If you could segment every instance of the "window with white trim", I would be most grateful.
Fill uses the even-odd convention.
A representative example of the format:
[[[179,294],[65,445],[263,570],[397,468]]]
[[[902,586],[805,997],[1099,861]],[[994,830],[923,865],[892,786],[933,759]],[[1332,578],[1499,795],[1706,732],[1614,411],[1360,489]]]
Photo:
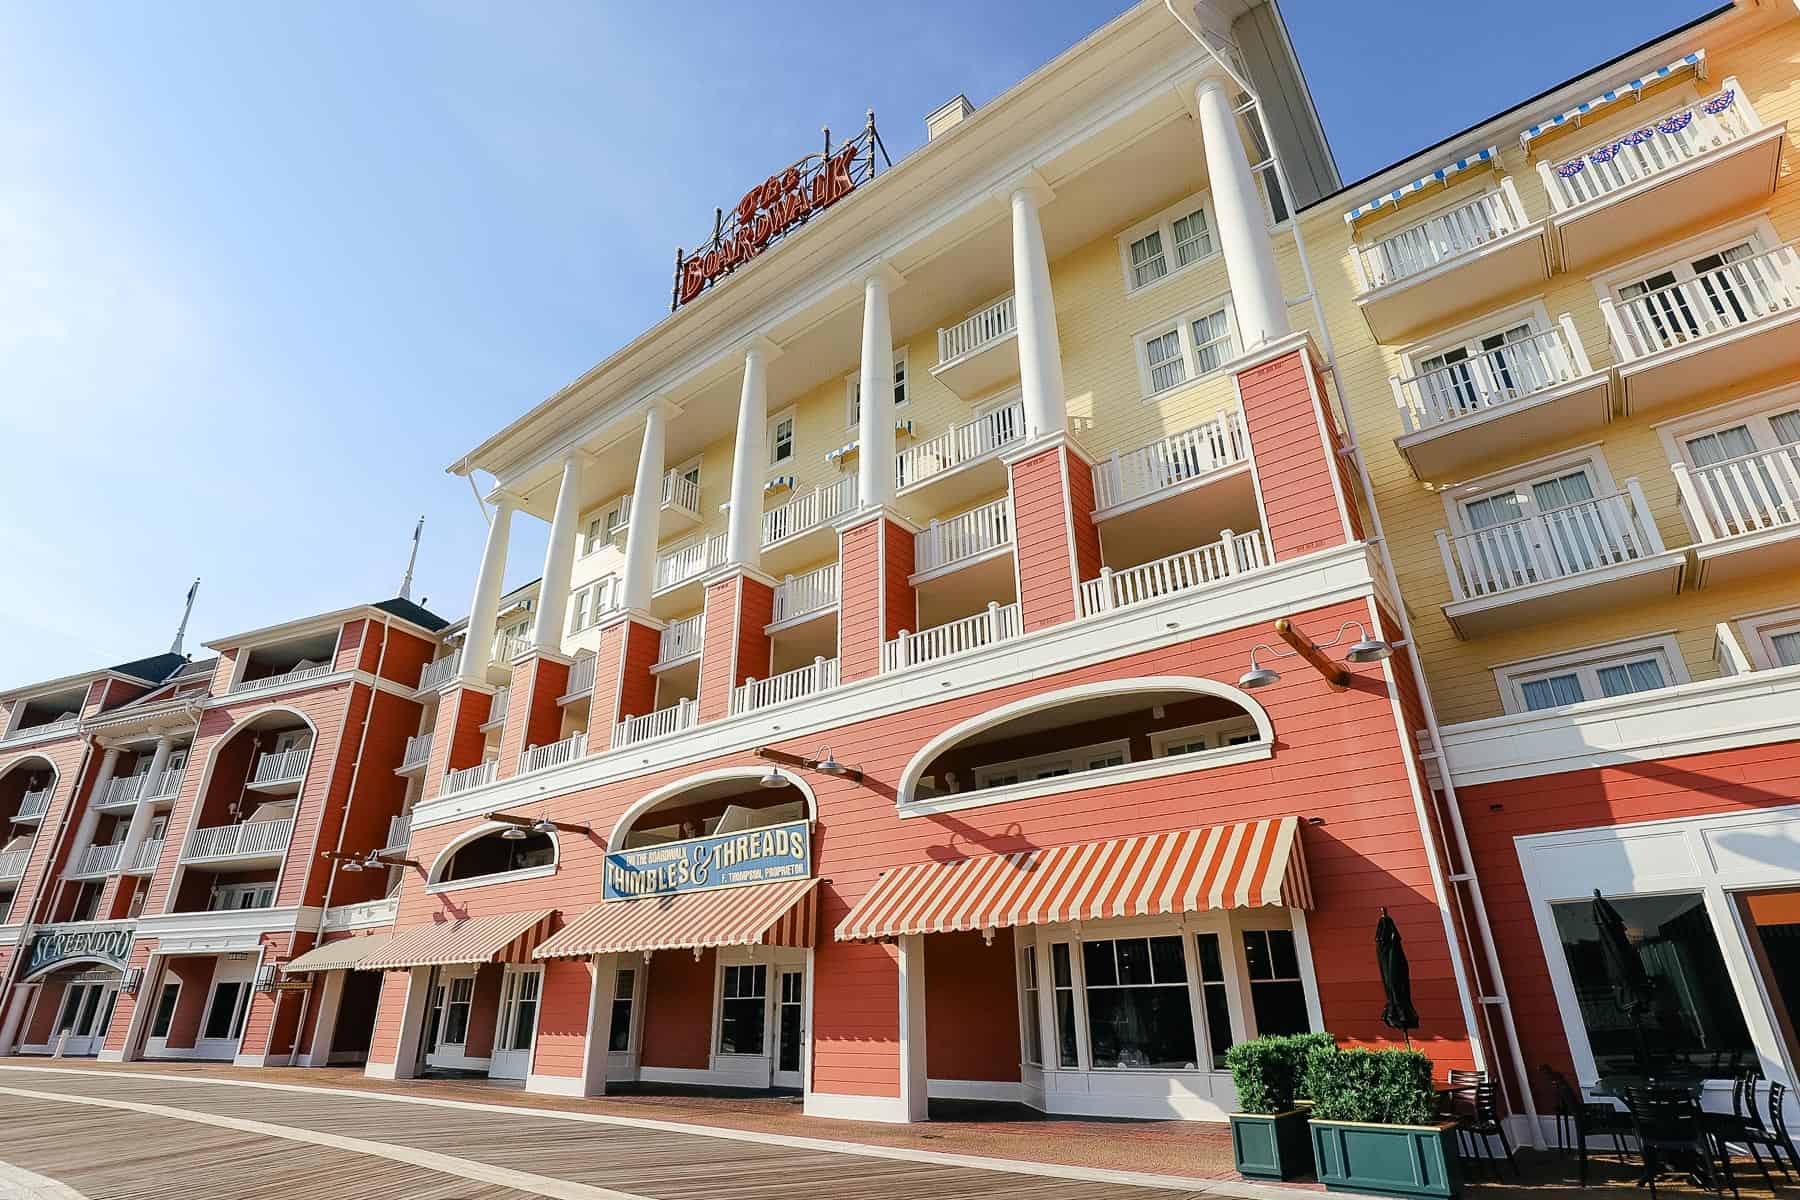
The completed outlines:
[[[1228,301],[1212,301],[1138,335],[1136,344],[1141,386],[1146,397],[1158,395],[1213,373],[1236,356],[1236,340],[1233,315]]]
[[[1128,739],[1095,744],[1026,759],[1011,760],[974,767],[975,786],[979,789],[1005,786],[1022,782],[1046,779],[1123,764],[1130,761]]]
[[[1755,302],[1738,293],[1750,283],[1720,269],[1758,254],[1756,238],[1737,241],[1706,254],[1682,260],[1650,274],[1617,285],[1614,292],[1619,300],[1633,302],[1624,307],[1619,316],[1640,336],[1653,345],[1670,346],[1687,342],[1720,319],[1732,325],[1741,324],[1755,314]],[[1695,312],[1695,304],[1703,304],[1712,311]],[[1697,289],[1677,285],[1697,282]]]
[[[1196,753],[1259,741],[1259,734],[1253,721],[1245,718],[1233,718],[1224,721],[1210,722],[1154,732],[1150,736],[1152,757],[1159,758]]]
[[[626,522],[627,516],[624,498],[612,502],[588,521],[584,534],[583,555],[592,554],[597,550],[614,544],[614,539],[618,529]]]
[[[790,461],[795,454],[795,432],[796,426],[794,409],[791,408],[771,419],[768,432],[769,460],[771,466]]]
[[[1501,327],[1485,331],[1416,360],[1414,368],[1421,397],[1433,409],[1454,413],[1470,413],[1501,399],[1532,394],[1550,385],[1557,376],[1555,356],[1562,354],[1560,348],[1552,350],[1532,341],[1544,332],[1533,318],[1522,321],[1509,320]]]
[[[760,1054],[764,1051],[767,965],[757,964],[727,965],[722,968],[718,1050],[720,1054]]]
[[[1058,1066],[1073,1070],[1079,1066],[1073,971],[1070,945],[1064,941],[1051,946],[1053,1007]]]
[[[276,886],[272,883],[235,884],[214,886],[209,897],[207,911],[232,911],[268,908],[273,905]]]
[[[1083,978],[1092,1069],[1133,1069],[1190,1070],[1196,1067],[1195,1029],[1181,935],[1082,941]]]
[[[1737,623],[1743,635],[1745,649],[1755,669],[1764,670],[1790,666],[1800,666],[1800,608],[1789,608],[1755,614],[1739,619]]]
[[[846,377],[846,426],[852,429],[858,428],[860,420],[860,368]],[[896,356],[893,367],[893,383],[894,407],[898,409],[906,405],[909,399],[909,391],[906,353],[903,349]]]
[[[1226,1053],[1234,1043],[1230,1015],[1229,990],[1227,986],[1219,932],[1199,932],[1194,935],[1202,1004],[1205,1014],[1212,1071],[1226,1071]]]
[[[1495,668],[1505,710],[1510,713],[1535,712],[1593,700],[1638,694],[1688,682],[1689,677],[1674,636],[1666,634],[1594,647]]]
[[[1310,1032],[1310,1024],[1294,934],[1290,929],[1271,928],[1242,930],[1246,970],[1257,1036],[1283,1035]]]
[[[593,583],[577,589],[571,593],[568,633],[572,635],[595,625],[616,606],[619,581],[616,576],[608,575]]]
[[[609,1052],[628,1052],[631,1047],[631,1031],[636,973],[635,968],[619,968],[615,976],[615,989],[610,1021],[608,1046]]]
[[[1020,972],[1022,997],[1021,1027],[1024,1032],[1024,1062],[1035,1066],[1042,1066],[1042,1033],[1039,1003],[1040,995],[1036,945],[1026,945],[1021,952]]]
[[[1124,231],[1118,238],[1126,293],[1139,291],[1211,258],[1219,251],[1206,196],[1202,193],[1188,198]]]

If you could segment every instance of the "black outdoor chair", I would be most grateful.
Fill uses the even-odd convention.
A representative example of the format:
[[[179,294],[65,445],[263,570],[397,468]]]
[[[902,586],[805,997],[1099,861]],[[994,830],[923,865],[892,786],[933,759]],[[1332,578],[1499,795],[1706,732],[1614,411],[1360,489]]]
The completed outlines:
[[[1610,1104],[1585,1101],[1562,1074],[1546,1064],[1539,1068],[1550,1084],[1556,1103],[1558,1149],[1565,1152],[1572,1146],[1578,1159],[1578,1176],[1580,1185],[1586,1187],[1588,1180],[1588,1137],[1611,1137],[1619,1162],[1628,1162],[1624,1137],[1635,1133],[1630,1113]]]
[[[1744,1144],[1772,1192],[1776,1186],[1761,1153],[1764,1148],[1789,1183],[1794,1181],[1782,1159],[1780,1140],[1766,1128],[1756,1107],[1758,1085],[1762,1080],[1760,1068],[1753,1066],[1740,1069],[1733,1081],[1731,1113],[1703,1113],[1703,1119],[1711,1135],[1718,1141],[1721,1155],[1729,1155],[1729,1144]]]
[[[1785,1151],[1796,1171],[1800,1171],[1800,1153],[1797,1153],[1786,1124],[1784,1099],[1787,1088],[1783,1083],[1771,1082],[1769,1086],[1768,1107],[1767,1111],[1769,1120],[1767,1130],[1775,1144]]]
[[[1644,1179],[1654,1199],[1658,1178],[1666,1170],[1678,1170],[1706,1189],[1722,1194],[1728,1184],[1735,1196],[1737,1191],[1728,1160],[1709,1132],[1697,1103],[1686,1093],[1653,1088],[1634,1087],[1627,1090],[1627,1102],[1643,1159]]]
[[[1474,1086],[1468,1112],[1459,1115],[1458,1124],[1459,1132],[1468,1137],[1470,1144],[1486,1161],[1496,1180],[1501,1176],[1498,1161],[1492,1153],[1490,1138],[1498,1137],[1507,1162],[1513,1168],[1516,1178],[1521,1174],[1498,1106],[1495,1084],[1484,1080]]]

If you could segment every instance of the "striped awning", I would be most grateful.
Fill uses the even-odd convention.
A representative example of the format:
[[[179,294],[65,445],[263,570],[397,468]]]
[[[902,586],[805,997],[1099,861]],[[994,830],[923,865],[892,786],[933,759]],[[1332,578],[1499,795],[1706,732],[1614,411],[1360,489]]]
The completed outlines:
[[[605,902],[595,906],[536,949],[533,957],[538,959],[761,944],[805,948],[813,945],[816,916],[816,878],[803,878],[722,889]]]
[[[393,934],[372,934],[343,938],[318,945],[282,965],[282,972],[289,975],[343,969],[359,969],[367,958],[385,949],[393,940]]]
[[[909,866],[886,872],[835,929],[837,940],[874,940],[911,934],[985,930],[1015,926],[1177,914],[1222,909],[1278,905],[1306,909],[1312,903],[1295,815],[1202,828]]]
[[[1344,214],[1345,224],[1351,224],[1387,205],[1396,205],[1409,196],[1436,184],[1445,184],[1453,177],[1473,167],[1492,162],[1498,163],[1499,152],[1497,147],[1488,147],[1468,156],[1454,160],[1409,183],[1377,196]]]
[[[1648,86],[1659,83],[1684,70],[1692,69],[1697,77],[1704,78],[1706,51],[1702,49],[1690,53],[1645,75],[1603,92],[1563,113],[1555,115],[1522,131],[1519,138],[1521,147],[1528,149],[1534,139],[1572,122],[1578,123],[1588,116],[1622,99],[1636,100]]]
[[[556,909],[503,914],[432,924],[398,931],[385,949],[369,956],[361,964],[363,970],[391,970],[427,966],[498,962],[529,962],[532,949],[548,935]]]

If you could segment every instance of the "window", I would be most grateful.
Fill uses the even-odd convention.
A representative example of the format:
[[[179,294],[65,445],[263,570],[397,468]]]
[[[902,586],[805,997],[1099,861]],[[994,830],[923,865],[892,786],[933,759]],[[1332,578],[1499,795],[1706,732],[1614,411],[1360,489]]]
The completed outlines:
[[[1022,1000],[1021,1027],[1024,1032],[1024,1047],[1025,1061],[1032,1065],[1042,1065],[1042,1034],[1039,1003],[1040,995],[1036,946],[1028,945],[1021,951],[1021,966]]]
[[[1618,286],[1617,295],[1624,303],[1619,315],[1634,337],[1650,348],[1663,348],[1684,343],[1718,327],[1742,324],[1757,311],[1756,302],[1738,292],[1749,289],[1750,281],[1738,272],[1721,269],[1729,265],[1755,256],[1757,249],[1748,239]]]
[[[1268,215],[1272,224],[1280,224],[1288,219],[1287,206],[1281,190],[1270,146],[1265,138],[1254,100],[1246,93],[1240,93],[1236,99],[1240,136],[1253,161],[1252,170],[1260,182]]]
[[[437,884],[459,882],[490,876],[551,866],[555,863],[556,851],[555,842],[549,834],[532,832],[521,838],[508,839],[499,831],[494,831],[468,841],[456,849],[433,881]]]
[[[568,632],[572,635],[595,625],[617,606],[618,577],[609,575],[571,593],[569,625]]]
[[[1235,339],[1232,316],[1227,303],[1216,301],[1183,315],[1140,336],[1137,340],[1141,382],[1146,396],[1156,395],[1216,371],[1235,356]]]
[[[1069,943],[1056,943],[1051,948],[1052,966],[1053,1002],[1055,1017],[1058,1064],[1061,1068],[1074,1069],[1079,1065],[1071,952]]]
[[[1712,1077],[1729,1076],[1737,1062],[1755,1063],[1755,1053],[1701,893],[1608,898],[1621,917],[1654,990],[1652,1004],[1639,1020],[1645,1035],[1658,1052],[1682,1059]],[[1552,904],[1554,920],[1592,1054],[1600,1075],[1635,1070],[1639,1035],[1615,998],[1590,900]]]
[[[1133,286],[1140,288],[1169,274],[1163,250],[1161,230],[1155,230],[1130,243]]]
[[[1212,250],[1212,241],[1204,209],[1196,208],[1187,215],[1175,220],[1173,229],[1177,266],[1186,266],[1209,255]]]
[[[542,977],[540,969],[509,972],[509,990],[503,1010],[500,1033],[501,1049],[508,1051],[523,1051],[532,1049]]]
[[[570,612],[568,632],[572,635],[588,626],[588,606],[590,599],[590,589],[585,587],[574,591],[571,596],[569,608]]]
[[[618,969],[615,978],[615,989],[610,1020],[608,1048],[610,1052],[628,1052],[631,1047],[631,1029],[635,982],[635,970],[630,968]]]
[[[1197,962],[1201,985],[1201,998],[1207,1025],[1211,1069],[1218,1072],[1226,1069],[1226,1053],[1234,1043],[1230,1018],[1229,999],[1218,933],[1204,932],[1195,935]]]
[[[473,977],[465,975],[453,978],[448,981],[443,1031],[441,1040],[443,1044],[461,1045],[466,1043],[475,981]]]
[[[795,451],[795,417],[792,409],[771,421],[768,437],[770,464],[775,465],[791,460]]]
[[[1582,702],[1646,692],[1690,681],[1673,635],[1660,635],[1595,647],[1495,668],[1505,710],[1514,713],[1539,711]]]
[[[1094,1069],[1193,1069],[1196,1064],[1193,1021],[1182,940],[1178,935],[1082,942],[1083,969],[1092,1065]]]
[[[724,966],[720,1012],[719,1052],[723,1054],[763,1054],[765,1042],[766,966],[762,964]]]
[[[165,982],[160,992],[153,1018],[149,1036],[153,1038],[166,1038],[170,1030],[180,991],[180,985],[177,981]]]
[[[625,502],[622,498],[613,502],[600,513],[589,520],[584,535],[584,555],[613,544],[618,529],[625,524],[627,517]]]
[[[1278,1035],[1309,1032],[1310,1026],[1293,933],[1287,929],[1243,930],[1245,958],[1257,1036]]]
[[[221,981],[215,985],[202,1036],[206,1039],[236,1039],[241,1036],[243,1019],[250,995],[249,981]]]
[[[208,911],[241,911],[272,907],[276,886],[272,883],[246,883],[214,886],[209,898]]]
[[[1800,470],[1800,408],[1787,408],[1779,411],[1751,413],[1731,424],[1681,438],[1679,451],[1693,469],[1690,476],[1704,512],[1688,516],[1702,518],[1721,535],[1733,535],[1795,520],[1793,479]],[[1785,463],[1780,452],[1785,448]]]
[[[1236,718],[1227,720],[1187,726],[1151,733],[1152,757],[1168,757],[1177,755],[1198,753],[1219,748],[1257,742],[1261,738],[1253,722]]]
[[[1129,762],[1129,741],[1121,741],[1078,747],[1068,751],[1027,759],[1006,761],[975,767],[974,772],[975,788],[982,789],[1065,776],[1078,771],[1094,770]]]
[[[1764,670],[1790,666],[1800,666],[1800,609],[1788,608],[1755,614],[1741,618],[1736,623],[1742,635],[1744,649],[1752,670]]]
[[[860,370],[846,377],[846,425],[852,429],[857,428],[860,422]],[[894,391],[894,406],[899,408],[907,404],[909,395],[906,358],[904,352],[896,356],[893,368]]]
[[[1120,235],[1119,242],[1126,292],[1136,292],[1212,257],[1217,251],[1210,217],[1201,194],[1189,198],[1142,222]]]
[[[1556,382],[1561,364],[1544,343],[1533,341],[1541,333],[1532,319],[1473,337],[1417,360],[1415,367],[1421,398],[1433,412],[1459,416],[1491,406],[1502,401],[1534,393]]]

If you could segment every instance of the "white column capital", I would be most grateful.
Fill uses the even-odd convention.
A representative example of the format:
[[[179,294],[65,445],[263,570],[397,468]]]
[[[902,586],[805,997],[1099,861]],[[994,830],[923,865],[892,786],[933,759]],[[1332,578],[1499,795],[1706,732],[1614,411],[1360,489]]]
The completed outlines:
[[[1027,169],[995,189],[995,195],[1010,204],[1016,203],[1022,198],[1040,208],[1054,199],[1055,191],[1041,173],[1035,167]]]

